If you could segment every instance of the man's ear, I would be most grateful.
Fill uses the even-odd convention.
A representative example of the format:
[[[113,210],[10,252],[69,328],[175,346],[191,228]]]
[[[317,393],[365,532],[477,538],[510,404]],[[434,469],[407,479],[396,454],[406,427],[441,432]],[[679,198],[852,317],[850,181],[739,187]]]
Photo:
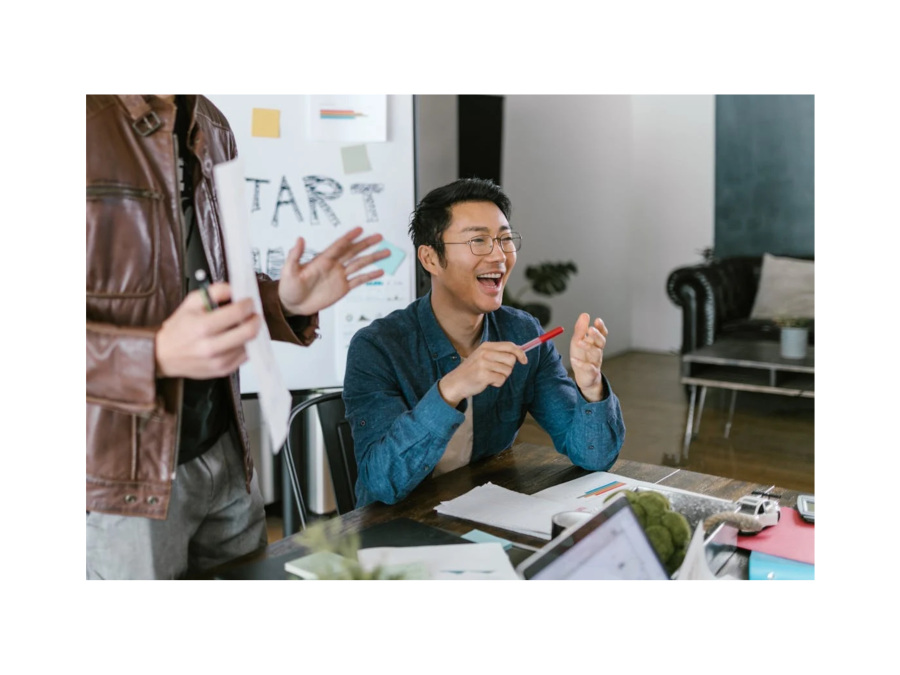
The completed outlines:
[[[440,263],[437,253],[430,245],[420,245],[417,250],[417,256],[424,269],[432,275],[438,275],[443,268]]]

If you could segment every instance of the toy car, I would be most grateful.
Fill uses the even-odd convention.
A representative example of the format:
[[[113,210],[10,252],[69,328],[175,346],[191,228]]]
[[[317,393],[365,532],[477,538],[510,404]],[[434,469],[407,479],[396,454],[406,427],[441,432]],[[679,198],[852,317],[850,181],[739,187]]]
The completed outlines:
[[[780,521],[781,512],[778,502],[758,495],[748,495],[737,500],[740,507],[739,513],[750,515],[756,518],[764,528],[775,525]],[[746,532],[742,531],[741,534],[755,534],[755,532]]]

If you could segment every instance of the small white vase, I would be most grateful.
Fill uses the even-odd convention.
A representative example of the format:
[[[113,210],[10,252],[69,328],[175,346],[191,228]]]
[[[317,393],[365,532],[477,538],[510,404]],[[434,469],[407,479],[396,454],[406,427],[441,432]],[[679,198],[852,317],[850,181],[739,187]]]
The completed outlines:
[[[781,357],[788,359],[802,359],[806,356],[808,340],[808,328],[804,327],[786,327],[781,329],[780,339],[781,349]]]

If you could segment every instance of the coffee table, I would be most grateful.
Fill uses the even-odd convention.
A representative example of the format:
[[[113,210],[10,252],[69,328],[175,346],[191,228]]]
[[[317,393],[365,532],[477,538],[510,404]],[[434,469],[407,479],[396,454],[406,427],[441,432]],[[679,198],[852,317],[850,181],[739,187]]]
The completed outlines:
[[[806,357],[802,359],[787,359],[780,356],[780,342],[746,340],[720,340],[711,345],[683,354],[681,383],[690,386],[690,400],[681,459],[687,460],[691,439],[698,434],[707,390],[709,387],[731,390],[732,394],[724,436],[728,438],[731,428],[737,393],[742,391],[808,398],[814,398],[814,347],[808,347]],[[699,387],[699,409],[694,420]]]

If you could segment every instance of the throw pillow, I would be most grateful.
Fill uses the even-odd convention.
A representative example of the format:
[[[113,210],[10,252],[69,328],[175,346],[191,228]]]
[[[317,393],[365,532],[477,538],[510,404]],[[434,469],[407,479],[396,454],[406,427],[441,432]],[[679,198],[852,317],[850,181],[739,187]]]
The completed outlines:
[[[814,262],[764,254],[759,285],[750,317],[752,319],[773,319],[777,317],[803,317],[814,318]]]

